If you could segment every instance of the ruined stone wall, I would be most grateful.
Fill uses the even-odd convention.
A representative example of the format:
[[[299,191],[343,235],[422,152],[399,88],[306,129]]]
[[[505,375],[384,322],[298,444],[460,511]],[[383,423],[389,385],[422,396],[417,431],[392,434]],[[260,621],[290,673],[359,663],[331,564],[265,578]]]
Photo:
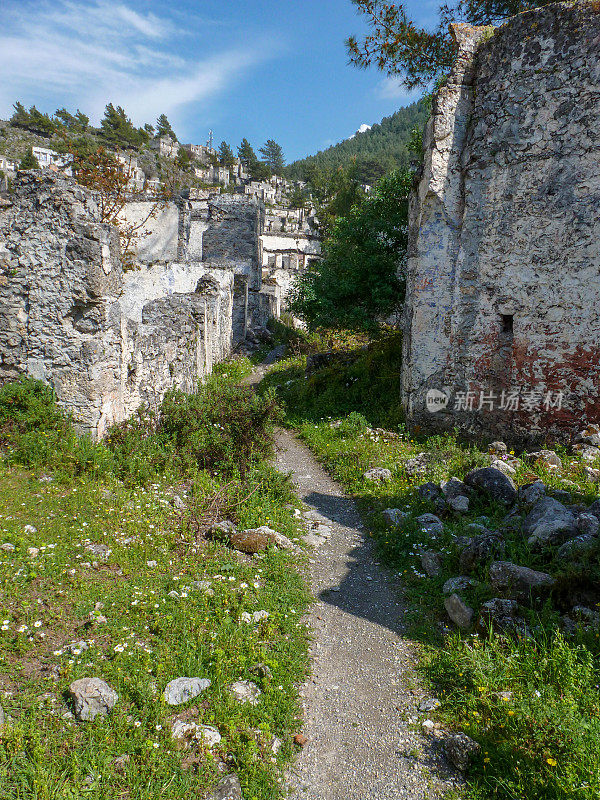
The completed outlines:
[[[55,389],[60,404],[71,413],[80,429],[101,437],[109,425],[128,417],[143,401],[155,405],[169,388],[178,387],[190,392],[215,363],[228,356],[232,342],[233,273],[226,270],[207,270],[196,264],[167,264],[156,259],[139,270],[123,273],[116,228],[100,222],[93,196],[70,179],[46,173],[20,172],[9,200],[0,204],[0,382],[24,374],[47,381]],[[157,222],[172,231],[174,215],[170,206]],[[171,247],[169,237],[156,237],[159,246]]]
[[[600,74],[600,14],[589,4],[558,4],[521,14],[496,30],[453,26],[460,50],[452,75],[436,96],[425,139],[425,165],[411,209],[402,393],[409,421],[425,429],[459,426],[475,435],[519,437],[523,439],[566,438],[585,421],[600,420]]]

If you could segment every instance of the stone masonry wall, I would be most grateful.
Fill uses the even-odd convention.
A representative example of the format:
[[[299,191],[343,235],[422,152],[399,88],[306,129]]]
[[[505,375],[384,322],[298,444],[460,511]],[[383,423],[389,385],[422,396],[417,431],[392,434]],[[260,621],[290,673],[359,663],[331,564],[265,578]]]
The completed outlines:
[[[135,271],[123,274],[117,230],[100,221],[93,196],[69,179],[39,172],[19,173],[9,200],[0,202],[0,382],[25,374],[52,384],[61,405],[72,414],[79,429],[101,437],[108,426],[129,416],[143,401],[155,405],[169,388],[178,387],[190,392],[215,363],[228,356],[232,342],[233,273],[224,269],[208,270],[197,264],[166,264],[157,259]],[[174,215],[169,207],[159,221],[172,231]]]
[[[406,301],[402,396],[410,423],[426,429],[460,427],[474,435],[490,437],[510,435],[522,439],[567,438],[585,422],[600,420],[600,73],[600,15],[593,4],[557,4],[518,15],[496,30],[453,25],[459,47],[458,59],[448,82],[438,92],[426,133],[424,171],[412,202]]]

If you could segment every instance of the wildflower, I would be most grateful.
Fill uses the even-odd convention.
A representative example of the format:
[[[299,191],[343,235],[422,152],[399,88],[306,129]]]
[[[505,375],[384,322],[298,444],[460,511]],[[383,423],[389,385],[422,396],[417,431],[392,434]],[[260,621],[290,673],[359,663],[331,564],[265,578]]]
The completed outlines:
[[[549,756],[546,760],[549,765],[553,767],[556,766],[557,766],[557,762],[554,758],[550,757]]]
[[[39,620],[35,622],[34,625],[35,628],[40,628],[42,625],[42,621]]]
[[[138,728],[139,727],[141,726],[141,722],[138,720],[137,719],[134,723],[134,727]]]

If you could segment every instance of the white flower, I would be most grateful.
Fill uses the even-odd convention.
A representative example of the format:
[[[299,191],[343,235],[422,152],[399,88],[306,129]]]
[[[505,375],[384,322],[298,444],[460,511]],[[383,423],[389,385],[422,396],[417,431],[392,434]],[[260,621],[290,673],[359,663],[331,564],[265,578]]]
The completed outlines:
[[[35,622],[34,625],[35,628],[40,628],[42,625],[42,621],[39,620]]]
[[[155,726],[155,730],[158,731],[162,730],[162,725],[159,724]]]
[[[124,651],[125,647],[122,645],[117,645],[114,647],[114,651],[120,653]]]
[[[141,722],[136,720],[134,723],[134,727],[138,728],[139,727],[141,726]]]
[[[157,742],[153,742],[153,748],[155,748],[155,749],[159,747],[159,743]]]
[[[24,625],[23,625],[17,629],[17,632],[22,633],[26,632],[28,630],[28,626]]]

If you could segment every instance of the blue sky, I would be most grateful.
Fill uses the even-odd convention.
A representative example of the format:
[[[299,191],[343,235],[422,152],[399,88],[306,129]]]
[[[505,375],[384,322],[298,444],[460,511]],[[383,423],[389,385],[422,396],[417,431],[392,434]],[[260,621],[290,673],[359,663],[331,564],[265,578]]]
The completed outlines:
[[[217,143],[225,139],[235,147],[245,135],[257,148],[269,137],[281,143],[288,161],[307,155],[350,136],[362,124],[376,122],[416,98],[374,69],[362,71],[348,65],[344,42],[346,35],[364,32],[364,23],[349,0],[182,0],[171,2],[143,0],[0,0],[0,117],[9,117],[16,99],[50,112],[64,105],[71,111],[78,107],[98,123],[107,102],[123,105],[136,124],[154,121],[159,113],[166,112],[181,141],[205,142],[211,128]],[[434,24],[437,2],[407,2],[421,22]]]

